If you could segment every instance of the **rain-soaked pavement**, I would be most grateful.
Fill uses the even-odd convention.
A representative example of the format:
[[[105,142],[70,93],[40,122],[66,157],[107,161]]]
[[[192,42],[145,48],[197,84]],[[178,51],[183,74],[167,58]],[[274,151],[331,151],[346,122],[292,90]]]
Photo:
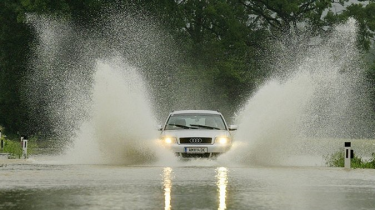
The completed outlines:
[[[217,163],[209,164],[184,164],[172,167],[162,166],[132,166],[110,165],[74,165],[42,164],[28,161],[11,162],[0,164],[0,209],[10,210],[15,209],[116,209],[275,209],[312,209],[338,209],[342,210],[363,209],[375,209],[375,170],[363,169],[346,170],[341,168],[315,167],[231,167],[221,166]]]

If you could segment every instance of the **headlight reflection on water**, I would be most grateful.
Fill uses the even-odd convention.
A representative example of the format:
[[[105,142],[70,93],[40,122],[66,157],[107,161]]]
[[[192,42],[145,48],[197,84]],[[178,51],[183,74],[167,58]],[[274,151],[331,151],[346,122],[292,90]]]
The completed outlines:
[[[220,167],[216,169],[217,173],[216,178],[217,176],[217,183],[219,194],[219,206],[218,210],[225,210],[226,208],[226,190],[228,181],[228,177],[227,172],[228,174],[228,169],[224,167]]]
[[[228,182],[228,169],[225,167],[219,167],[215,169],[216,173],[216,176],[215,176],[217,180],[216,183],[218,191],[218,197],[219,205],[218,210],[227,210],[226,203],[227,186]],[[163,170],[163,176],[164,194],[165,210],[171,210],[172,208],[171,202],[172,180],[173,172],[172,168],[166,166]]]
[[[164,192],[165,202],[165,210],[171,210],[171,193],[172,183],[171,178],[172,168],[168,167],[166,167],[165,169],[164,167],[163,174]]]

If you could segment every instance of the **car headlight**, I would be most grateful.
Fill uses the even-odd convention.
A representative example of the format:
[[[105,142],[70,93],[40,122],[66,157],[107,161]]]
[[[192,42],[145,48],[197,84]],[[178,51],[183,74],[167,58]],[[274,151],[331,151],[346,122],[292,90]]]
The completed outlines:
[[[215,139],[215,143],[218,143],[223,145],[231,143],[230,142],[230,138],[225,136],[221,136],[223,137],[218,137]]]
[[[169,144],[176,143],[176,138],[174,137],[162,137],[162,142],[166,144]]]

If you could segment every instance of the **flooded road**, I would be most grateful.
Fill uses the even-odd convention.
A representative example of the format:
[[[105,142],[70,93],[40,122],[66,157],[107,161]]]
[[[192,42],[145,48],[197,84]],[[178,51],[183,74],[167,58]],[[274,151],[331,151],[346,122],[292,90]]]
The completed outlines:
[[[361,169],[347,170],[340,168],[316,167],[236,167],[224,166],[214,161],[201,163],[199,159],[180,166],[133,166],[111,165],[74,165],[42,164],[28,161],[4,164],[0,164],[0,208],[9,210],[16,209],[349,209],[375,209],[375,170],[365,170]]]
[[[243,93],[251,95],[231,120],[240,126],[235,135],[233,147],[224,158],[227,162],[200,160],[175,163],[175,157],[154,145],[155,141],[160,136],[155,126],[164,122],[167,112],[185,107],[232,109],[232,102],[225,106],[226,100],[218,101],[217,89],[205,74],[190,76],[197,63],[191,65],[173,59],[174,49],[165,49],[169,42],[163,42],[164,35],[146,21],[135,20],[128,15],[115,15],[97,36],[83,31],[67,22],[43,17],[33,17],[29,21],[38,36],[32,63],[32,71],[27,77],[27,103],[38,115],[46,115],[34,123],[43,130],[49,128],[60,136],[56,140],[59,147],[64,145],[64,138],[71,137],[68,142],[74,143],[65,153],[68,162],[73,164],[33,160],[24,161],[0,160],[0,209],[12,210],[17,209],[163,209],[223,209],[306,210],[327,209],[332,210],[375,209],[375,170],[331,168],[315,166],[323,155],[332,154],[342,148],[347,140],[342,139],[373,132],[372,120],[368,130],[363,119],[367,116],[366,102],[360,83],[362,77],[358,77],[362,63],[356,46],[357,29],[354,19],[333,28],[333,32],[323,44],[312,47],[292,47],[301,54],[292,61],[284,58],[284,53],[271,55],[281,62],[270,65],[276,74],[262,84]],[[374,152],[374,143],[366,140],[355,144],[353,139],[353,147],[357,154],[365,157]],[[250,164],[269,165],[282,165],[286,162],[291,165],[301,162],[303,166],[255,167]],[[80,56],[72,56],[71,49],[80,49]],[[150,164],[157,158],[164,164]],[[146,165],[129,165],[135,163],[150,163]]]

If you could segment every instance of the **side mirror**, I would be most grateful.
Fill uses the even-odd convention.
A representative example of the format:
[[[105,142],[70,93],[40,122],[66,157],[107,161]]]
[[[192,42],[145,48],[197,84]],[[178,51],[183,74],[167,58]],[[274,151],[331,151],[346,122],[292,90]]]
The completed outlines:
[[[229,131],[234,131],[238,129],[238,126],[236,125],[230,125],[229,127]]]
[[[162,125],[158,125],[157,129],[158,127],[158,131],[162,131],[162,127],[163,129]]]

